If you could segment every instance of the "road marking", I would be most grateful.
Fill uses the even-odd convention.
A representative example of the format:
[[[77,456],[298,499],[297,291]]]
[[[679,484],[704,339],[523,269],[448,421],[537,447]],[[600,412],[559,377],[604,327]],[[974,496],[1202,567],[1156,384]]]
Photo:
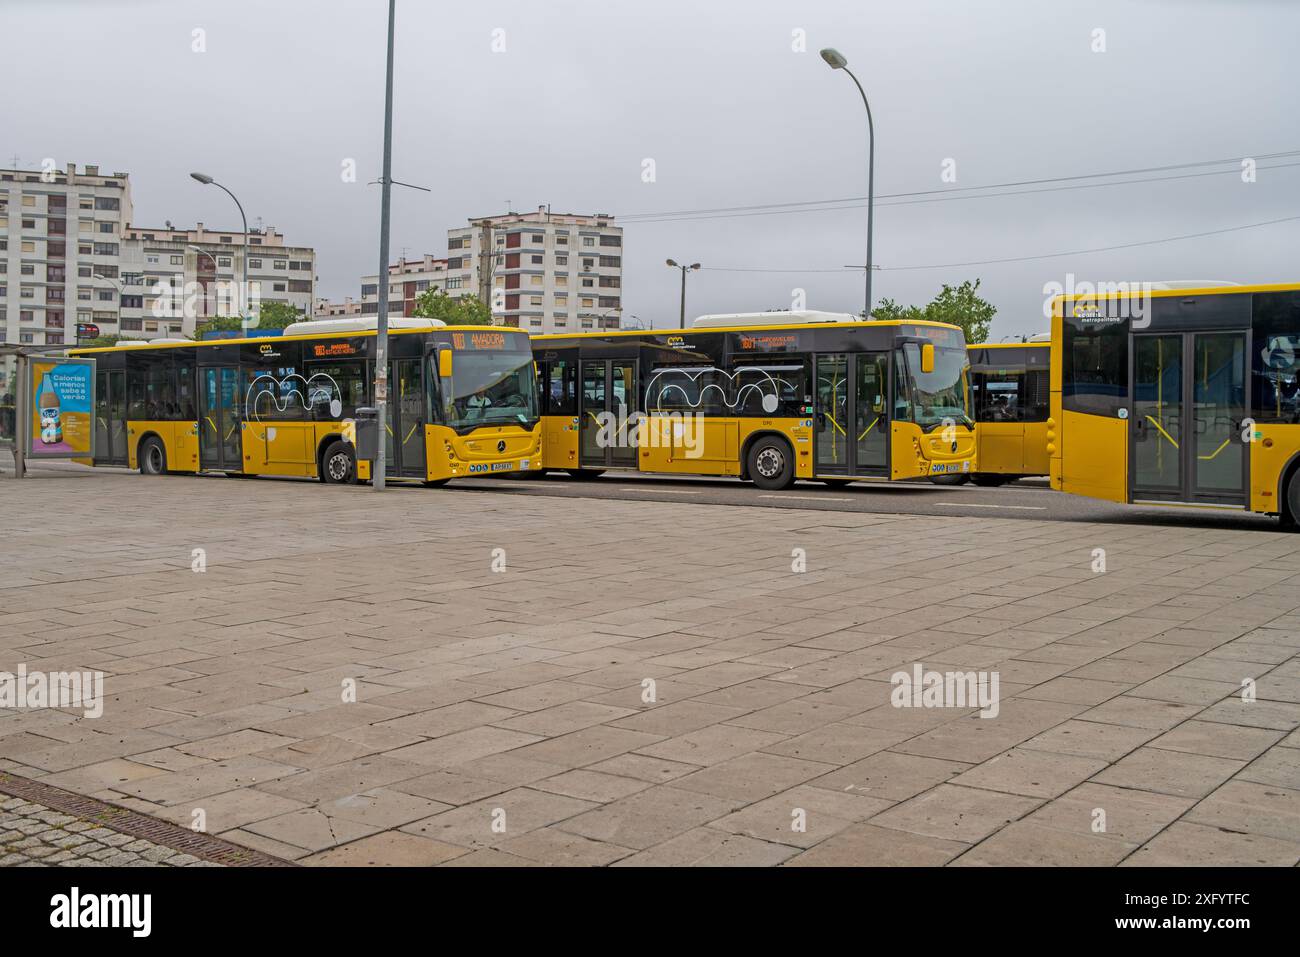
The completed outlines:
[[[1032,506],[1019,506],[975,503],[937,502],[929,504],[944,506],[974,508],[1012,509],[1019,510],[1046,510],[1046,507]]]
[[[854,498],[846,496],[806,495],[764,494],[759,494],[757,498],[767,498],[787,500],[830,501],[854,501]]]
[[[656,488],[644,488],[624,487],[619,489],[620,491],[641,492],[647,492],[657,494],[700,494],[701,490],[675,490]]]

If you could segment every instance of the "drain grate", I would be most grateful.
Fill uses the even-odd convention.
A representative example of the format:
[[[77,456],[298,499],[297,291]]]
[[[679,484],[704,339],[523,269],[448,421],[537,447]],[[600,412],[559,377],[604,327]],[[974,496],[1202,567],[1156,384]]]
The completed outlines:
[[[0,771],[0,793],[26,800],[133,837],[146,840],[187,853],[202,860],[229,866],[256,866],[289,867],[298,866],[289,861],[137,812],[133,810],[72,792],[31,779]]]

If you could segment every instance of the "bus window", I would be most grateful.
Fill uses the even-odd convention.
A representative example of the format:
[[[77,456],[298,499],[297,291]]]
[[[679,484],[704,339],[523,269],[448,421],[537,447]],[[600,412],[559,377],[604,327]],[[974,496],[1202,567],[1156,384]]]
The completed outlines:
[[[306,368],[306,395],[307,405],[311,418],[318,420],[338,420],[354,417],[357,407],[366,405],[366,387],[365,366],[359,361],[331,363],[309,363]]]
[[[1261,293],[1254,296],[1253,319],[1254,356],[1252,364],[1253,394],[1252,406],[1257,422],[1300,423],[1300,310],[1300,293],[1286,293]]]

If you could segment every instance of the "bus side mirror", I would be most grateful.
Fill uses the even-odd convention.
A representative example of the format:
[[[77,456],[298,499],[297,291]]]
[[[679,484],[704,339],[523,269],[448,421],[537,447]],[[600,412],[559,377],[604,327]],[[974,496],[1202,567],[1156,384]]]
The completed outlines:
[[[934,372],[935,362],[935,351],[933,343],[926,343],[921,346],[920,365],[920,371],[924,374],[928,374]]]
[[[438,362],[439,376],[442,378],[450,378],[453,373],[453,352],[449,349],[439,350],[438,357]]]

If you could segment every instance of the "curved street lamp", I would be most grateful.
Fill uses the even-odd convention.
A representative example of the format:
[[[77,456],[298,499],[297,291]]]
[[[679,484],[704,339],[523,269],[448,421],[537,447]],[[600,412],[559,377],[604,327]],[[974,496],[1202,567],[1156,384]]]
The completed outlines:
[[[680,317],[680,328],[685,329],[685,307],[686,285],[686,276],[689,271],[695,271],[702,268],[699,262],[689,265],[679,264],[672,258],[666,260],[666,265],[670,267],[681,269],[681,294]]]
[[[244,314],[248,303],[248,279],[247,275],[249,251],[249,235],[247,221],[242,205],[232,192],[209,175],[199,172],[193,172],[189,175],[199,183],[206,185],[214,185],[226,192],[235,203],[240,213],[243,226],[244,237],[241,270],[241,287],[238,305],[241,318],[241,326],[247,331],[247,318]]]
[[[867,243],[865,277],[865,309],[864,318],[870,319],[872,300],[872,233],[874,190],[874,127],[869,103],[862,85],[847,65],[847,59],[834,48],[825,48],[820,51],[821,58],[834,70],[842,70],[850,76],[857,87],[866,109],[869,134],[868,192]]]

